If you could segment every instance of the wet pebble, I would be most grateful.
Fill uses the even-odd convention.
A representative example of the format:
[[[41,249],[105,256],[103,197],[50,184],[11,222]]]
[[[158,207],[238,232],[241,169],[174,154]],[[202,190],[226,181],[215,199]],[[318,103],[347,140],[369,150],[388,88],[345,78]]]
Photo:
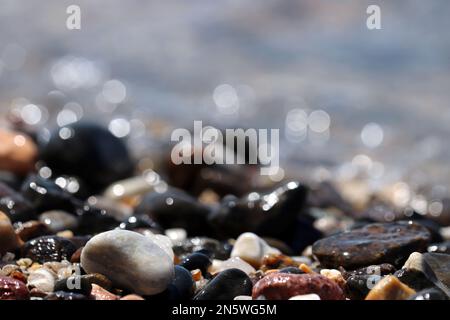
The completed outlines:
[[[440,290],[436,288],[428,288],[421,291],[420,291],[413,295],[408,298],[408,300],[449,300],[449,298],[445,293]]]
[[[213,264],[210,270],[211,273],[214,274],[221,272],[225,270],[234,268],[242,271],[249,275],[255,272],[256,272],[255,268],[240,258],[238,257],[234,257],[224,261],[216,260],[213,261]]]
[[[78,275],[73,275],[73,276],[66,278],[61,279],[56,282],[55,285],[54,290],[57,291],[61,291],[77,293],[82,294],[88,296],[90,295],[92,289],[92,285],[90,281],[89,280]]]
[[[237,239],[235,243],[231,252],[231,257],[238,257],[255,267],[259,267],[262,263],[263,257],[269,254],[278,254],[281,252],[279,250],[271,247],[262,239],[253,233],[247,232],[240,235]]]
[[[323,300],[345,300],[344,294],[340,287],[333,281],[321,275],[312,273],[310,274],[291,274],[274,272],[267,275],[256,283],[253,288],[252,297],[255,299],[262,295],[269,300],[285,300],[295,296],[307,294],[317,294]]]
[[[56,236],[42,236],[29,241],[25,243],[22,249],[22,257],[29,258],[33,261],[41,263],[66,260],[69,261],[72,255],[76,250],[75,245],[68,239]]]
[[[93,297],[94,300],[118,300],[118,296],[117,296],[112,293],[108,291],[96,284],[92,284],[91,297]]]
[[[184,240],[178,243],[173,246],[174,253],[178,256],[182,256],[201,250],[205,249],[212,253],[212,258],[221,260],[225,260],[229,258],[231,253],[232,247],[229,243],[225,242],[221,242],[217,240],[211,238],[205,237],[192,237]]]
[[[252,290],[252,284],[251,280],[246,273],[240,270],[236,269],[228,269],[223,271],[218,274],[198,292],[194,298],[194,300],[231,300],[235,297],[241,295],[250,295]]]
[[[13,252],[19,248],[22,243],[20,239],[16,234],[10,220],[7,215],[0,211],[0,255],[4,254],[7,252]]]
[[[16,279],[10,277],[0,276],[0,300],[29,300],[29,292],[26,286],[23,282]]]
[[[26,134],[1,128],[0,129],[0,170],[4,170],[16,173],[17,174],[23,175],[32,170],[37,156],[37,147],[33,141]]]
[[[180,266],[190,271],[197,269],[200,269],[203,275],[206,275],[209,267],[211,266],[212,262],[208,256],[202,253],[196,252],[187,256],[180,264]]]
[[[193,279],[190,271],[185,268],[181,266],[175,266],[174,273],[174,277],[168,287],[169,295],[172,300],[185,300],[189,299],[193,296],[195,289],[195,283]]]
[[[134,170],[134,164],[123,141],[111,134],[107,129],[95,124],[84,122],[79,122],[63,128],[71,135],[66,139],[62,139],[59,133],[61,129],[59,128],[52,133],[48,141],[41,140],[39,146],[41,158],[47,166],[51,168],[55,175],[72,175],[80,178],[88,185],[91,194],[97,193],[109,185],[114,182],[128,177],[132,175]]]
[[[313,253],[319,260],[322,266],[326,267],[337,268],[342,267],[350,269],[374,264],[389,263],[397,266],[404,262],[413,251],[425,251],[430,239],[430,234],[427,229],[416,223],[409,221],[400,221],[402,222],[384,223],[376,223],[367,225],[363,227],[331,236],[318,241],[312,247]]]
[[[59,232],[65,230],[73,230],[77,228],[78,222],[77,218],[73,215],[61,210],[53,210],[42,213],[39,217],[39,221],[43,223],[54,233]]]
[[[407,300],[408,298],[416,293],[416,291],[404,284],[399,279],[392,275],[388,275],[376,283],[376,284],[370,291],[364,300]]]
[[[55,282],[57,275],[53,272],[45,268],[41,268],[30,273],[27,280],[27,285],[38,290],[42,292],[49,293],[54,291],[55,286]]]
[[[130,290],[138,294],[147,295],[157,294],[165,290],[172,279],[174,275],[174,267],[171,257],[157,244],[149,238],[132,231],[120,230],[112,230],[97,235],[90,239],[83,249],[81,257],[81,265],[86,272],[103,274],[111,280],[118,287]]]
[[[44,223],[38,221],[32,220],[25,222],[18,222],[14,224],[16,234],[19,236],[22,241],[27,241],[34,238],[42,236],[49,235],[53,233]]]

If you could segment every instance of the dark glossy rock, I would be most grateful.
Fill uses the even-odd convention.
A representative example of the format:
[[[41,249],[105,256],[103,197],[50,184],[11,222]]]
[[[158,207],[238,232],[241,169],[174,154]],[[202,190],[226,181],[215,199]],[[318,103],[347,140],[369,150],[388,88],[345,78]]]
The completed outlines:
[[[189,235],[202,236],[211,234],[207,219],[210,208],[200,203],[194,198],[181,190],[173,188],[169,189],[161,193],[154,191],[146,194],[141,202],[135,210],[135,215],[147,215],[166,229],[171,228],[182,228],[186,230]]]
[[[407,285],[411,288],[417,291],[432,287],[433,284],[422,271],[413,269],[406,268],[402,268],[393,274],[403,283]]]
[[[81,206],[78,206],[75,210],[75,212],[78,217],[78,225],[75,231],[77,234],[86,235],[94,234],[110,230],[115,228],[119,226],[120,222],[113,217],[109,215],[107,211],[100,209],[88,204],[89,203],[85,203]]]
[[[163,231],[162,227],[148,216],[146,215],[134,215],[129,217],[120,223],[119,228],[124,230],[128,230],[149,229],[155,231],[155,233],[162,233]]]
[[[32,221],[23,222],[19,222],[14,224],[16,234],[24,241],[27,241],[34,238],[42,236],[49,235],[53,233],[44,223],[38,221],[30,220]]]
[[[55,284],[54,291],[60,291],[76,293],[82,294],[88,296],[90,293],[92,289],[92,285],[90,281],[84,277],[79,275],[75,275],[68,278],[61,279],[56,282]]]
[[[174,270],[175,274],[174,278],[168,287],[169,297],[173,300],[186,300],[190,299],[193,295],[195,290],[195,283],[190,272],[186,269],[180,266],[175,266]]]
[[[449,300],[449,298],[440,290],[436,288],[428,288],[418,292],[409,298],[407,299],[410,300]]]
[[[196,252],[189,255],[180,263],[180,266],[190,271],[197,269],[200,269],[203,275],[206,275],[209,267],[212,263],[209,257],[201,253]]]
[[[230,256],[231,251],[233,247],[227,242],[221,242],[211,238],[203,237],[193,237],[185,240],[180,243],[174,245],[173,248],[175,255],[180,256],[184,256],[197,251],[202,250],[208,250],[213,255],[209,258],[213,258],[221,260],[227,260]]]
[[[382,277],[386,275],[392,274],[396,271],[394,266],[387,264],[383,264],[379,265],[374,265],[362,268],[352,271],[343,273],[344,278],[346,281],[345,288],[345,292],[348,297],[353,300],[361,300],[365,298],[369,292]]]
[[[64,190],[53,181],[48,179],[43,178],[38,175],[30,175],[24,182],[21,188],[21,192],[25,199],[29,201],[34,209],[39,213],[51,210],[64,210],[68,212],[72,212],[77,204],[77,201],[71,194]]]
[[[194,300],[231,300],[235,297],[239,295],[251,295],[252,289],[252,282],[250,278],[242,271],[238,269],[228,269],[221,272],[215,277],[198,292],[194,298]]]
[[[255,299],[262,296],[269,300],[286,300],[294,296],[314,293],[320,296],[321,300],[344,300],[345,298],[341,288],[333,281],[319,274],[288,274],[275,272],[267,275],[256,283],[253,288],[252,297]]]
[[[67,139],[62,139],[59,134],[60,129],[54,131],[48,141],[39,141],[40,157],[50,169],[51,168],[55,175],[68,175],[81,178],[87,185],[90,189],[91,194],[98,193],[110,184],[114,182],[131,176],[134,170],[134,164],[123,141],[113,135],[106,129],[96,124],[79,122],[66,127],[72,135]]]
[[[304,274],[304,272],[300,269],[296,267],[286,267],[279,270],[280,273],[297,274]]]
[[[434,285],[440,289],[450,298],[450,255],[446,254],[432,253],[424,253],[423,256],[423,271],[426,276]]]
[[[444,242],[431,244],[427,249],[427,251],[431,253],[435,253],[450,254],[450,241],[446,241]]]
[[[29,292],[26,286],[23,282],[16,279],[10,277],[0,276],[0,300],[29,300]]]
[[[384,223],[376,223],[367,225],[361,228],[337,234],[320,240],[314,243],[312,248],[313,253],[324,267],[337,268],[341,266],[347,269],[352,269],[364,266],[384,263],[388,263],[398,266],[402,264],[412,252],[416,251],[421,252],[425,251],[430,239],[430,234],[427,229],[420,225],[409,221],[400,221],[402,222]]]
[[[13,223],[22,221],[24,222],[36,218],[36,211],[30,202],[25,199],[21,194],[15,192],[0,198],[0,210],[7,214]]]
[[[51,293],[44,298],[44,300],[89,300],[89,297],[79,293],[70,292],[62,291],[57,291],[52,293]]]
[[[56,236],[41,236],[43,237],[36,238],[25,243],[22,249],[22,256],[25,258],[29,258],[34,261],[41,263],[56,261],[68,260],[69,261],[72,255],[77,249],[73,243],[68,239]]]
[[[223,238],[235,238],[244,232],[252,232],[257,234],[262,237],[270,237],[282,240],[289,244],[296,241],[304,244],[310,242],[302,240],[303,234],[309,238],[311,232],[315,234],[311,243],[318,239],[320,235],[312,225],[313,219],[310,220],[303,215],[299,215],[305,204],[308,191],[307,187],[296,182],[290,182],[270,192],[265,194],[253,192],[246,196],[239,198],[232,196],[228,196],[223,199],[219,207],[213,209],[209,217],[209,221],[214,228],[215,233],[215,237]],[[296,235],[298,239],[294,239]]]
[[[103,288],[108,291],[112,289],[113,287],[112,281],[105,276],[101,274],[97,273],[92,273],[90,274],[82,275],[81,278],[84,281],[90,284],[95,284]]]

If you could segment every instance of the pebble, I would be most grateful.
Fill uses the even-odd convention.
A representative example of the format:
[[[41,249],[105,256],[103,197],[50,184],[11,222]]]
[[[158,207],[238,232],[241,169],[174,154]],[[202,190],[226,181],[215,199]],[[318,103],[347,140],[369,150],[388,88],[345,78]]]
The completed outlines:
[[[174,252],[177,256],[181,256],[201,250],[205,249],[212,253],[212,258],[221,260],[225,260],[229,258],[231,253],[232,247],[229,243],[225,242],[221,242],[217,240],[211,238],[205,237],[195,237],[186,239],[180,243],[174,244],[173,248]]]
[[[19,193],[13,191],[13,192],[0,198],[0,211],[2,211],[10,218],[13,223],[18,222],[31,220],[36,217],[36,211],[32,204],[27,200]]]
[[[235,297],[241,295],[250,295],[252,291],[252,282],[245,272],[238,269],[228,269],[219,273],[198,292],[194,298],[194,300],[231,300]]]
[[[117,300],[119,299],[118,296],[117,296],[112,293],[108,291],[96,284],[92,284],[91,296],[95,299],[93,300]]]
[[[173,188],[169,188],[162,192],[154,191],[145,195],[140,203],[135,210],[135,215],[147,215],[162,226],[164,229],[173,228],[182,228],[186,230],[189,235],[204,236],[208,235],[210,228],[207,220],[210,209],[208,206],[202,204],[195,198],[181,190]]]
[[[87,273],[99,273],[104,275],[110,279],[115,285],[121,288],[127,289],[135,293],[145,295],[153,295],[164,291],[172,280],[174,275],[174,268],[172,259],[161,247],[149,238],[132,231],[120,230],[113,230],[98,234],[89,240],[82,251],[81,260],[81,265]]]
[[[22,243],[20,239],[16,234],[10,220],[7,215],[0,211],[0,256],[8,252],[13,252],[20,247]]]
[[[370,224],[360,228],[338,234],[316,241],[312,247],[313,253],[324,267],[335,268],[343,267],[347,269],[354,269],[363,266],[385,263],[390,263],[397,266],[404,262],[411,253],[415,251],[425,251],[430,239],[430,234],[425,227],[410,221],[401,221],[390,223],[378,223]]]
[[[297,295],[290,298],[288,299],[291,300],[321,300],[319,295],[315,294],[307,294],[303,295]]]
[[[52,234],[51,230],[43,223],[38,221],[32,220],[25,222],[19,222],[15,223],[15,231],[16,233],[22,241],[27,241],[34,238],[41,236],[49,235]]]
[[[130,177],[133,173],[134,169],[134,165],[126,146],[123,141],[116,137],[108,130],[99,125],[85,122],[78,122],[63,128],[71,135],[66,139],[61,138],[60,133],[61,127],[54,131],[48,141],[43,139],[39,143],[41,158],[46,165],[51,168],[55,175],[67,175],[76,176],[82,179],[90,187],[90,194],[98,193],[111,184],[116,181]]]
[[[249,275],[256,272],[255,268],[251,265],[240,258],[238,257],[234,257],[224,261],[218,260],[213,260],[213,263],[210,269],[211,274],[215,274],[221,272],[228,269],[234,269],[232,268],[238,269],[244,272],[248,275]]]
[[[47,293],[53,292],[55,287],[55,283],[56,275],[55,273],[45,268],[40,268],[40,269],[30,272],[30,273],[27,280],[27,285],[30,287],[38,289],[40,291]]]
[[[234,297],[233,301],[234,300],[252,300],[252,297],[247,295],[241,295]]]
[[[73,215],[61,210],[54,210],[50,211],[44,212],[39,216],[39,221],[43,223],[54,233],[56,233],[65,230],[73,230],[77,228],[78,222],[77,218]]]
[[[26,286],[23,282],[16,279],[10,277],[0,276],[0,300],[29,300],[29,292]]]
[[[392,275],[388,275],[379,281],[377,283],[370,291],[364,300],[405,300],[416,293],[413,289],[402,283],[399,279]]]
[[[440,290],[436,288],[428,288],[421,291],[420,291],[413,295],[408,298],[408,300],[449,300],[449,298],[445,293]]]
[[[193,296],[195,289],[195,281],[194,281],[190,271],[185,268],[181,266],[175,266],[174,273],[174,277],[168,287],[169,295],[172,300],[185,300],[189,299]]]
[[[92,288],[92,286],[91,282],[87,279],[79,275],[73,275],[73,276],[66,278],[61,279],[56,282],[55,285],[54,290],[57,291],[61,291],[77,293],[82,294],[89,296],[91,292]]]
[[[446,242],[431,244],[427,249],[427,251],[431,253],[437,253],[450,254],[450,241],[444,241]]]
[[[268,245],[266,241],[259,237],[253,233],[247,232],[240,235],[237,239],[235,243],[231,252],[231,257],[238,257],[255,267],[259,267],[262,263],[263,257],[268,254],[278,254],[281,252],[277,249],[273,248]]]
[[[29,241],[25,243],[22,249],[22,256],[30,259],[37,262],[42,263],[54,261],[70,260],[71,256],[77,249],[73,243],[68,239],[56,236],[42,236]]]
[[[215,232],[215,237],[226,238],[235,238],[245,232],[252,232],[257,234],[262,237],[269,237],[291,241],[294,235],[299,213],[305,204],[308,191],[307,187],[297,182],[290,182],[267,193],[261,193],[253,192],[240,198],[233,196],[227,196],[223,198],[220,206],[214,207],[209,217],[209,221]],[[312,226],[312,221],[309,226],[305,225],[303,229],[303,235],[309,234],[307,228]]]
[[[450,255],[445,254],[433,253],[423,253],[423,264],[424,272],[427,277],[434,285],[440,289],[450,298]]]
[[[105,276],[101,274],[97,273],[89,273],[91,274],[82,275],[81,278],[92,285],[92,284],[96,284],[100,286],[106,290],[111,290],[113,286],[112,281],[110,280]]]
[[[145,300],[144,298],[138,295],[134,294],[128,294],[130,295],[123,296],[123,297],[119,299],[122,300]]]
[[[180,264],[180,266],[190,271],[197,269],[200,269],[203,275],[206,275],[209,267],[211,266],[212,262],[209,257],[204,254],[196,252],[187,256]]]
[[[270,273],[256,283],[253,288],[252,297],[255,299],[262,295],[269,300],[285,300],[295,296],[307,294],[317,294],[323,300],[344,300],[345,298],[343,291],[335,282],[319,274],[290,274],[274,272],[275,273]]]
[[[46,300],[87,300],[90,298],[82,294],[70,292],[61,291],[57,291],[49,294],[43,299]]]
[[[25,134],[0,128],[0,170],[10,171],[20,175],[24,175],[33,169],[37,155],[37,147],[33,141]]]
[[[345,292],[348,297],[353,300],[360,300],[364,299],[377,282],[381,280],[383,276],[387,275],[392,274],[396,271],[394,266],[387,264],[383,264],[379,265],[373,265],[362,268],[352,271],[348,272],[344,272],[343,276],[346,282],[345,285]]]
[[[109,199],[118,200],[130,197],[142,195],[149,192],[153,191],[155,186],[149,178],[150,173],[157,174],[153,172],[149,172],[144,175],[137,176],[118,181],[116,181],[111,185],[107,187],[103,193],[103,196]],[[117,191],[120,190],[120,192]]]

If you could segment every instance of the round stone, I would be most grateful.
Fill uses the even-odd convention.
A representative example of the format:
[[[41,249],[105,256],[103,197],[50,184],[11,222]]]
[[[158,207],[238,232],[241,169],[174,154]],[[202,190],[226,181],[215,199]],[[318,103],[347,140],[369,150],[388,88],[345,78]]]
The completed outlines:
[[[93,194],[99,192],[115,181],[123,179],[132,175],[134,169],[134,165],[124,142],[116,137],[105,128],[96,124],[83,122],[79,122],[57,130],[53,133],[48,141],[40,141],[40,152],[41,158],[45,163],[52,170],[55,175],[72,175],[81,178],[90,188]],[[61,135],[63,129],[67,134]]]
[[[126,289],[141,295],[153,295],[164,291],[174,276],[174,268],[172,259],[163,248],[162,248],[150,238],[135,232],[124,230],[112,230],[97,235],[88,241],[83,250],[81,256],[81,264],[84,270],[88,273],[99,273],[104,275],[112,281],[115,286]]]
[[[22,255],[24,258],[28,258],[33,261],[41,263],[66,260],[69,261],[72,255],[77,249],[73,243],[68,239],[56,236],[42,236],[26,242],[22,249]]]
[[[360,228],[338,234],[316,241],[312,248],[313,253],[318,259],[323,267],[332,268],[336,268],[343,267],[347,269],[354,269],[360,267],[385,263],[389,263],[397,266],[401,266],[411,253],[415,251],[421,252],[425,251],[430,240],[430,234],[427,229],[420,225],[411,221],[402,221],[390,223],[373,223]]]

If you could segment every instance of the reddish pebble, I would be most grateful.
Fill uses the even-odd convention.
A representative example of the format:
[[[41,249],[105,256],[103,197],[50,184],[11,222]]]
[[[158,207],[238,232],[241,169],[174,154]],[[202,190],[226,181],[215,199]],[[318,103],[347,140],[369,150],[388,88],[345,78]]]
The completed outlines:
[[[0,300],[29,300],[29,292],[26,286],[23,282],[13,278],[9,277],[0,276]]]
[[[256,283],[252,292],[252,297],[256,298],[262,295],[269,300],[286,300],[294,296],[314,293],[320,296],[321,300],[344,300],[345,297],[340,287],[333,281],[319,274],[297,274],[275,273],[270,273]]]
[[[123,297],[119,299],[121,300],[145,300],[144,298],[138,295],[134,294],[130,294]]]
[[[95,284],[92,284],[91,296],[95,299],[93,300],[118,300],[118,297],[112,293],[99,286]]]

